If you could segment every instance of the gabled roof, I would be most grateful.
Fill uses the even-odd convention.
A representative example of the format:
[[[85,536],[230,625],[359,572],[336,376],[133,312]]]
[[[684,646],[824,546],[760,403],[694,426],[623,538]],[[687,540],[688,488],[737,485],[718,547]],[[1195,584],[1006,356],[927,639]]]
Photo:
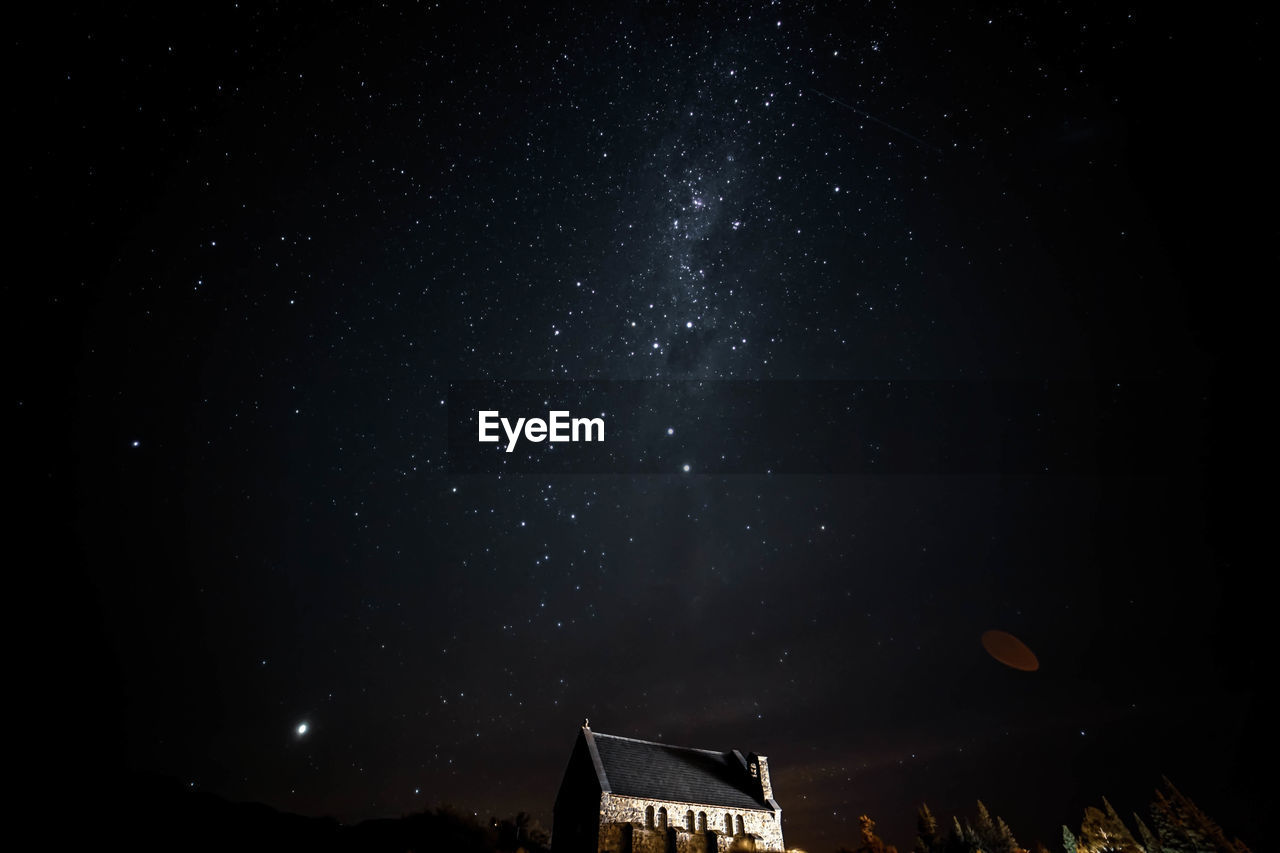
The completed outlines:
[[[744,809],[773,811],[777,805],[762,798],[759,782],[751,777],[746,760],[739,751],[721,752],[682,747],[593,732],[584,725],[582,733],[593,753],[594,764],[603,791],[642,798],[683,802]]]

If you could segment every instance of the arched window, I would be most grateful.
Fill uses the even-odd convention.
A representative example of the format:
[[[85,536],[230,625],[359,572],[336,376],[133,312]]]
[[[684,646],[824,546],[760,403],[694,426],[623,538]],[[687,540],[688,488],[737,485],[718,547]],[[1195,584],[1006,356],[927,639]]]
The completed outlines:
[[[702,832],[706,832],[707,828],[707,817],[705,812],[698,812],[698,826],[697,831]]]
[[[724,822],[725,826],[725,834],[733,834],[733,820],[732,815],[726,813]]]
[[[653,806],[647,806],[645,812],[645,829],[654,829],[655,810]]]
[[[743,816],[739,814],[736,818],[736,832],[739,836],[745,834]]]
[[[658,828],[663,830],[667,829],[667,811],[665,807],[660,807],[658,811]]]
[[[694,814],[692,810],[688,810],[686,814],[686,829],[691,832],[694,831]]]

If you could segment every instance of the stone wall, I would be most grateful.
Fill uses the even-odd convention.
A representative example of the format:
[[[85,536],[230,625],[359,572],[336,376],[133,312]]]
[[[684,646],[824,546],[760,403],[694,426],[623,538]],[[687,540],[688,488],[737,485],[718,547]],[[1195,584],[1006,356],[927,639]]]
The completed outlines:
[[[740,851],[784,851],[779,814],[769,811],[730,809],[714,806],[635,798],[605,793],[601,795],[599,853],[736,853]],[[668,810],[666,828],[662,828],[660,808]],[[692,831],[688,828],[687,815],[690,810],[694,814]],[[652,829],[646,811],[653,808]]]

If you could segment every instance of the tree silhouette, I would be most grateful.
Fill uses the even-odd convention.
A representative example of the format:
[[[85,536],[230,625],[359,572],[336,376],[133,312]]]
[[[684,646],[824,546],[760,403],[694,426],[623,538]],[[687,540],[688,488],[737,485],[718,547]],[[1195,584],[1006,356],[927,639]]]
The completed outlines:
[[[888,845],[875,833],[875,821],[865,814],[859,817],[861,844],[853,853],[897,853],[896,846]]]
[[[1103,798],[1105,811],[1092,806],[1086,808],[1079,838],[1079,853],[1143,853],[1142,847],[1138,844],[1107,799]]]
[[[939,842],[939,834],[937,821],[926,804],[922,803],[918,810],[917,825],[917,836],[914,848],[915,853],[933,853],[936,849]]]
[[[1154,833],[1157,839],[1158,851],[1148,849],[1147,853],[1249,853],[1249,848],[1239,839],[1228,840],[1223,830],[1188,798],[1178,790],[1168,778],[1163,778],[1164,790],[1156,790],[1156,799],[1151,805]]]
[[[1064,843],[1067,853],[1249,853],[1249,848],[1238,839],[1229,840],[1221,828],[1164,777],[1162,788],[1157,790],[1150,808],[1151,820],[1150,826],[1135,814],[1136,834],[1126,826],[1110,802],[1104,797],[1101,808],[1091,806],[1086,808],[1079,835],[1075,836],[1064,826]]]
[[[548,850],[550,836],[528,813],[521,811],[513,818],[503,819],[491,818],[491,827],[496,837],[495,842],[496,849],[500,851],[515,851],[522,850],[530,852]]]

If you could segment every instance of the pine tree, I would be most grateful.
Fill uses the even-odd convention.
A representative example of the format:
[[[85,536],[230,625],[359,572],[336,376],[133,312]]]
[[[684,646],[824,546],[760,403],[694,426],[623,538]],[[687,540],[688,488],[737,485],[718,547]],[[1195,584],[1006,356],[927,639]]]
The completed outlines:
[[[1091,806],[1086,808],[1078,843],[1081,853],[1142,853],[1141,849],[1109,803],[1104,799],[1105,811]]]
[[[1228,840],[1221,828],[1173,785],[1169,779],[1163,777],[1163,782],[1168,794],[1157,789],[1156,800],[1151,807],[1153,821],[1163,853],[1249,853],[1249,849],[1240,839]]]
[[[976,846],[986,853],[1015,853],[1020,848],[1010,829],[1003,819],[998,817],[993,819],[988,809],[982,801],[977,801],[977,821],[969,832]]]
[[[1157,839],[1143,821],[1139,815],[1135,813],[1134,816],[1139,833],[1142,840],[1141,844],[1146,853],[1163,853],[1163,849]]]
[[[1195,853],[1183,833],[1180,819],[1172,804],[1167,800],[1162,792],[1157,789],[1156,798],[1150,808],[1154,828],[1159,840],[1163,853]]]
[[[917,836],[914,848],[915,853],[932,853],[938,848],[939,836],[937,821],[926,804],[922,804],[918,810],[917,827]]]
[[[1017,853],[1021,849],[1012,833],[1011,829],[1002,818],[997,817],[996,826],[996,843],[992,848],[991,853]]]
[[[1063,842],[1065,853],[1079,853],[1077,839],[1065,824],[1062,828],[1063,834]]]
[[[958,818],[953,817],[953,826],[946,839],[941,845],[942,853],[980,853],[980,848],[975,839],[974,833],[971,827],[962,826]]]
[[[996,837],[996,830],[990,814],[984,803],[980,799],[977,803],[977,817],[974,829],[978,840],[984,848],[989,848],[991,841]]]
[[[886,845],[883,841],[874,831],[875,821],[865,814],[859,817],[862,844],[855,853],[897,853],[896,847],[892,845]]]

